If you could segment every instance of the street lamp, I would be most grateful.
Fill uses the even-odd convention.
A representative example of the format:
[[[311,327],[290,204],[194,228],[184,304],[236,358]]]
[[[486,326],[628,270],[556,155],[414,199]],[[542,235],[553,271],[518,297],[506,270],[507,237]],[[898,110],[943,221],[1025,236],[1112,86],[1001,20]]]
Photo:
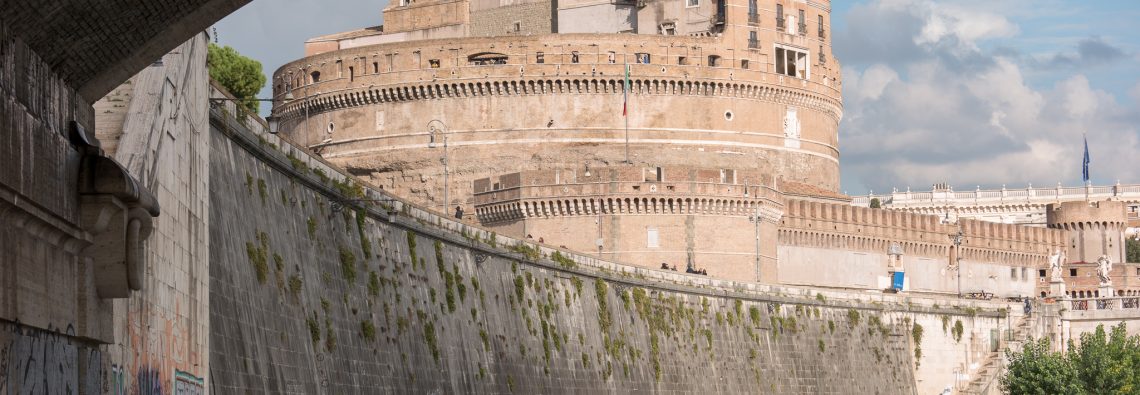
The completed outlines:
[[[962,242],[963,234],[959,225],[957,233],[950,236],[954,245],[954,254],[952,258],[954,262],[952,262],[957,276],[957,294],[958,298],[962,298],[961,289],[961,260],[962,262],[960,247]]]
[[[755,239],[755,280],[758,284],[761,279],[760,247],[760,224],[763,218],[758,202],[752,214],[748,217],[750,222],[754,223]]]
[[[443,140],[443,155],[440,160],[444,168],[443,207],[444,212],[446,212],[450,203],[448,198],[449,182],[448,152],[447,148],[448,137],[446,133],[447,127],[443,122],[437,119],[432,119],[427,125],[430,140],[428,146],[430,148],[436,148],[436,132],[442,134]]]

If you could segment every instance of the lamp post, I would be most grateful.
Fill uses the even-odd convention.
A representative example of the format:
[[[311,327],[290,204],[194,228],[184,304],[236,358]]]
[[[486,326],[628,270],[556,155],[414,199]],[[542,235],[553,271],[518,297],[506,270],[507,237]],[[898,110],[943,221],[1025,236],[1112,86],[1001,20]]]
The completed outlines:
[[[250,98],[230,98],[226,97],[214,98],[209,98],[209,103],[213,106],[220,105],[225,102],[242,102],[246,101],[267,102],[278,102],[287,103],[293,99],[289,93],[282,100],[274,99]],[[280,119],[273,114],[275,108],[271,110],[271,115],[265,118],[264,118],[268,126],[268,133],[273,134],[277,134],[279,131],[279,124]]]
[[[761,280],[760,245],[760,224],[763,219],[759,205],[758,203],[754,209],[753,214],[749,215],[749,221],[754,224],[755,244],[755,280],[758,284]]]
[[[448,137],[446,133],[447,126],[441,121],[437,119],[432,119],[427,125],[429,136],[429,148],[435,148],[436,144],[435,140],[435,136],[438,131],[443,136],[443,155],[440,160],[444,170],[443,201],[443,211],[446,213],[450,203],[448,198],[449,190],[449,174],[448,151]]]
[[[960,248],[963,236],[960,226],[956,234],[950,236],[954,245],[954,256],[952,257],[957,277],[957,297],[961,299],[961,261],[962,261]]]

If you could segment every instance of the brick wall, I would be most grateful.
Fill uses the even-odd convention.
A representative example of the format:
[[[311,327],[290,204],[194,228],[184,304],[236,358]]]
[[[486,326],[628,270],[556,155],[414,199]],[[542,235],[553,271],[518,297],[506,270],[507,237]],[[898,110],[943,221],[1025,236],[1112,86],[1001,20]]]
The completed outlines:
[[[496,36],[546,34],[552,33],[551,16],[551,0],[537,2],[511,5],[471,12],[470,31],[470,36]],[[514,28],[517,21],[521,30],[515,32]]]

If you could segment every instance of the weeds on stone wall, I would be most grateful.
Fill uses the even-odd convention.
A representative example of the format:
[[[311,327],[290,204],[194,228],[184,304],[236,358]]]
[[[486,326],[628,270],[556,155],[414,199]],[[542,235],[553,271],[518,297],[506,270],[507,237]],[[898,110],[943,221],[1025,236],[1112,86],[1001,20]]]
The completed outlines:
[[[759,308],[755,306],[751,306],[749,309],[749,313],[751,321],[754,325],[760,325],[761,315]]]
[[[917,369],[920,365],[922,355],[922,351],[921,344],[924,332],[924,328],[916,322],[912,327],[911,333],[914,344],[915,368]]]
[[[315,220],[313,217],[309,217],[307,221],[307,227],[308,233],[310,240],[315,240],[315,236],[316,230],[317,225]]]
[[[381,283],[377,274],[375,271],[370,271],[369,278],[368,289],[369,295],[374,297],[378,296],[381,288]]]
[[[825,352],[825,344],[824,340],[820,339],[818,341],[818,348],[820,353]]]
[[[528,260],[533,261],[539,260],[542,256],[541,252],[537,246],[531,246],[527,243],[521,241],[509,247],[511,251],[519,253],[525,256]]]
[[[370,342],[375,340],[375,327],[373,323],[369,320],[362,320],[361,323],[361,334],[364,339],[370,341]]]
[[[299,297],[299,293],[303,287],[302,280],[299,275],[294,274],[290,277],[289,282],[289,288],[292,296],[295,298]]]
[[[551,256],[551,259],[557,263],[564,268],[577,268],[577,262],[570,258],[561,254],[559,251],[554,251]]]
[[[253,183],[253,178],[247,171],[246,176],[246,180],[245,185],[247,189],[247,195],[252,195],[253,191],[252,187]]]
[[[286,154],[286,155],[292,166],[294,170],[304,174],[306,174],[309,172],[309,168],[304,162],[293,155],[292,150]]]
[[[573,285],[576,290],[576,296],[580,297],[583,287],[583,283],[582,281],[579,277],[575,276],[570,278]]]
[[[308,327],[312,341],[315,344],[320,341],[321,332],[320,327],[318,321],[318,314],[315,310],[312,317],[306,317],[306,323]]]
[[[267,186],[264,179],[259,178],[257,183],[258,187],[259,195],[264,206],[267,202],[267,197],[268,195],[267,190]]]
[[[364,260],[368,260],[372,256],[371,249],[371,241],[366,237],[365,230],[365,220],[366,216],[364,208],[357,208],[355,211],[355,216],[358,234],[360,242]]]
[[[960,343],[961,340],[964,333],[964,327],[961,320],[955,320],[955,323],[951,331],[952,336],[955,340],[956,343]]]
[[[947,332],[949,327],[950,317],[944,314],[940,316],[942,325],[942,329],[945,335]]]
[[[268,235],[264,232],[258,231],[257,236],[258,245],[251,242],[246,243],[247,256],[251,264],[254,268],[259,283],[263,284],[267,281],[268,267]]]
[[[339,255],[343,277],[349,284],[353,284],[357,276],[356,267],[356,257],[352,251],[342,245],[339,248]]]
[[[856,327],[859,324],[861,316],[857,310],[853,309],[849,309],[847,313],[849,327],[852,328]]]
[[[336,347],[337,343],[337,339],[336,334],[331,324],[331,320],[326,317],[325,322],[326,333],[325,336],[325,346],[327,351],[332,352]]]
[[[414,232],[409,229],[406,233],[406,237],[410,259],[414,271],[418,260],[416,248],[417,243],[416,240],[416,236]]]

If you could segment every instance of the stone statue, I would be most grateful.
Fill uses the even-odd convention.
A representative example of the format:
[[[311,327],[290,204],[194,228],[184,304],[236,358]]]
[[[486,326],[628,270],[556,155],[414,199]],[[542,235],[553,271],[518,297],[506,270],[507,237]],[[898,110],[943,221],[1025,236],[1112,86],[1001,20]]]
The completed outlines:
[[[1053,254],[1049,256],[1049,260],[1051,272],[1051,281],[1056,282],[1062,282],[1062,267],[1064,263],[1065,255],[1058,247]]]
[[[1097,261],[1097,274],[1100,280],[1100,286],[1106,286],[1111,285],[1110,273],[1112,269],[1112,263],[1107,255],[1102,255]]]

